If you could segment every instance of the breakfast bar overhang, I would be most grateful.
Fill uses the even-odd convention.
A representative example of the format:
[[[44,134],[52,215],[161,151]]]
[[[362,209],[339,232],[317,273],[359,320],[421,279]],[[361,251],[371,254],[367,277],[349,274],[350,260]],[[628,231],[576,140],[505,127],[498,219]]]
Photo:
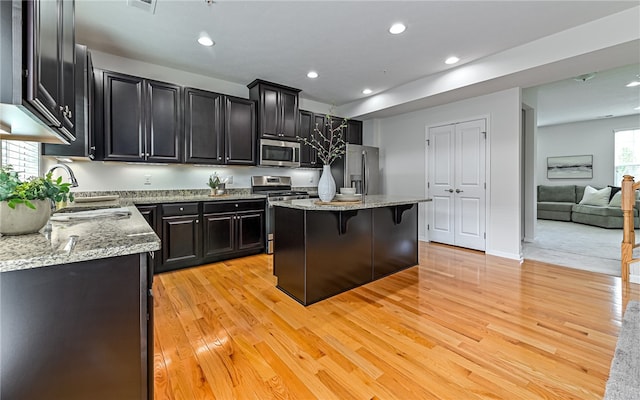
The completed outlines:
[[[278,278],[277,287],[305,306],[418,264],[418,204],[429,199],[398,196],[376,195],[364,197],[361,202],[340,204],[323,204],[314,199],[274,202],[275,212],[275,224],[274,275]]]

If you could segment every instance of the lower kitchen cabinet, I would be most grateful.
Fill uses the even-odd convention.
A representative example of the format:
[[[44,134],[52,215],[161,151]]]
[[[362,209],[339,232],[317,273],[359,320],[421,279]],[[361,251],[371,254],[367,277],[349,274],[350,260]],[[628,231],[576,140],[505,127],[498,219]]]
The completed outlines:
[[[162,217],[161,219],[162,231],[161,243],[162,249],[161,265],[157,267],[159,272],[196,265],[201,261],[201,252],[200,239],[201,235],[199,207],[199,203],[177,203],[175,204],[166,204],[162,206]]]
[[[0,398],[25,400],[58,399],[74,400],[153,399],[153,301],[145,254],[135,254],[123,256],[0,273],[0,382]]]
[[[418,244],[417,237],[418,231],[417,204],[393,206],[373,209],[373,271],[375,279],[397,272],[410,266],[418,264]]]
[[[161,237],[160,230],[158,227],[158,214],[159,214],[157,205],[140,205],[136,207],[138,210],[145,219],[149,225],[159,237]],[[147,261],[152,275],[154,273],[157,265],[157,260],[160,255],[160,251],[156,251],[154,252],[150,252]]]
[[[206,262],[258,253],[264,251],[264,226],[265,202],[261,201],[247,201],[211,202],[203,204],[203,257]]]
[[[234,201],[219,201],[137,205],[138,209],[161,239],[162,247],[154,259],[149,258],[149,264],[153,266],[155,272],[163,272],[238,257],[261,253],[265,248],[265,200],[236,200]]]

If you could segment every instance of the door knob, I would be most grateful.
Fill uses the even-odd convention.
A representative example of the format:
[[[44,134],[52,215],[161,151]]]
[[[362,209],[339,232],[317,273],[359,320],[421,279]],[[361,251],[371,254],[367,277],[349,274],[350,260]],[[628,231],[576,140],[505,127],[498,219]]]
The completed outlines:
[[[453,193],[453,189],[449,188],[451,189],[444,189],[445,192]]]
[[[464,191],[463,190],[457,189],[456,190],[455,189],[456,193],[460,193]]]

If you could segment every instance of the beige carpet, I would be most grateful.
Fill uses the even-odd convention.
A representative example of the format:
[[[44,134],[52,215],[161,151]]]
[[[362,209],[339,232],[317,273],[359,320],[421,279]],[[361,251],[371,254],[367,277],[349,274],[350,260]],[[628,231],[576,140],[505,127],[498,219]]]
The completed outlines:
[[[569,222],[542,220],[538,219],[536,229],[536,238],[534,242],[523,242],[524,258],[574,268],[616,276],[620,276],[620,246],[622,239],[622,229],[607,229]],[[636,237],[640,237],[640,231],[636,230]]]

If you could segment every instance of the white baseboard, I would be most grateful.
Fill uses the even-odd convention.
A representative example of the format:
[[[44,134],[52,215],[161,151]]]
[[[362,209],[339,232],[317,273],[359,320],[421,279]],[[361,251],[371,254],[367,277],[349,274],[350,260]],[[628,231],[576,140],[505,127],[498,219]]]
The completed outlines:
[[[429,242],[428,237],[423,235],[419,235],[418,238],[419,241],[425,242]]]
[[[629,280],[631,283],[640,284],[640,275],[630,274],[629,276]]]
[[[491,251],[487,250],[484,252],[488,255],[490,255],[504,258],[521,261],[523,260],[523,256],[521,254],[517,254],[498,251]]]

